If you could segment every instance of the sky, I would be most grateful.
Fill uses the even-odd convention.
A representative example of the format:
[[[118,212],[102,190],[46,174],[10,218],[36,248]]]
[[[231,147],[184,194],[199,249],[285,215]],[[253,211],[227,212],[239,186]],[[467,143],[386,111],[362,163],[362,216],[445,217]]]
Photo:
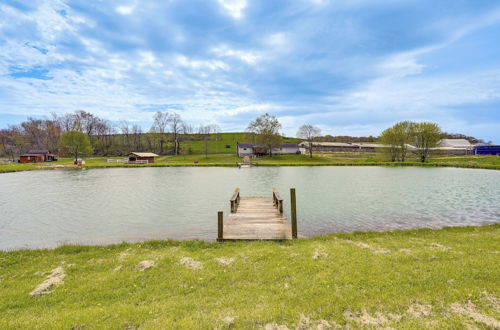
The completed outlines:
[[[374,135],[402,120],[437,122],[444,131],[465,134],[500,143],[500,0],[293,0],[160,0],[0,0],[0,128],[23,121],[29,116],[41,118],[82,109],[117,123],[125,120],[149,130],[155,111],[175,111],[193,126],[217,123],[223,131],[243,131],[250,121],[267,112],[278,117],[287,136],[295,136],[299,125],[310,124],[320,127],[324,135]]]

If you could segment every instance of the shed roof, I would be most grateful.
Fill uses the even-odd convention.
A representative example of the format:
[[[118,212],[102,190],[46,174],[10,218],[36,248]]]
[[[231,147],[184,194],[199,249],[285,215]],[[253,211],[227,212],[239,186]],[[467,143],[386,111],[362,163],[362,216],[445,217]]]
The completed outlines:
[[[158,157],[158,155],[154,153],[148,152],[132,152],[128,155],[131,156],[129,155],[134,155],[138,157]]]
[[[38,149],[36,150],[31,150],[26,154],[45,154],[50,153],[49,150],[43,149]]]
[[[283,143],[282,146],[284,148],[297,148],[298,146],[298,144],[296,143]]]
[[[254,144],[246,143],[238,143],[238,147],[247,148],[253,148],[255,145]]]

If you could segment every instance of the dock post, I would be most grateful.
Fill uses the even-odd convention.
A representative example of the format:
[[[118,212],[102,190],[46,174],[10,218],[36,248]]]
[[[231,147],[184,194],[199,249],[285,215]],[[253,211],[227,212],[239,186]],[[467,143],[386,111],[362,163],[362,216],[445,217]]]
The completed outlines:
[[[292,234],[292,238],[295,239],[297,238],[297,221],[296,202],[296,193],[295,188],[291,188],[290,190],[291,202],[291,216]]]
[[[217,240],[220,241],[224,240],[223,239],[223,211],[219,211],[218,214],[218,236]]]

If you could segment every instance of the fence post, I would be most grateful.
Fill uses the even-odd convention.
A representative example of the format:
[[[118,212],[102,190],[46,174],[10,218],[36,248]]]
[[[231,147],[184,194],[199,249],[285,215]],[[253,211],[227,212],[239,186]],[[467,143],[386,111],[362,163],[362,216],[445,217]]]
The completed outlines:
[[[224,240],[223,239],[223,211],[219,211],[218,214],[218,236],[217,240],[220,241]]]
[[[297,221],[296,202],[296,193],[295,188],[291,188],[290,190],[291,202],[291,210],[292,238],[296,239],[297,237]]]

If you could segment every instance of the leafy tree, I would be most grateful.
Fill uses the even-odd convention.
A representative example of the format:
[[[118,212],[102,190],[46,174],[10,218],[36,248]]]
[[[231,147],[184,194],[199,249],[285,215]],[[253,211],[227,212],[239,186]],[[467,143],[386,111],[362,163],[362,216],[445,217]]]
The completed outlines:
[[[255,134],[256,143],[261,146],[264,147],[269,155],[272,156],[272,149],[276,148],[281,146],[282,138],[279,133],[281,126],[277,118],[266,113],[250,123],[247,128],[247,132],[248,131]]]
[[[400,161],[404,162],[406,158],[408,151],[408,144],[412,142],[413,134],[414,127],[415,123],[408,121],[403,121],[396,124],[390,128],[383,131],[380,138],[381,142],[389,146],[389,152],[391,157],[391,161]]]
[[[59,141],[59,147],[67,153],[73,156],[76,162],[77,158],[88,156],[92,153],[92,149],[90,143],[88,135],[85,133],[77,131],[69,131],[62,134]]]
[[[437,146],[442,136],[441,130],[438,124],[434,123],[426,122],[419,123],[414,123],[414,143],[421,162],[426,162],[431,150]]]
[[[404,121],[398,123],[393,126],[396,142],[399,147],[399,152],[402,163],[406,160],[406,156],[408,152],[408,144],[412,142],[413,134],[414,127],[415,123],[408,121]]]
[[[395,131],[393,127],[384,130],[380,136],[380,141],[384,144],[388,146],[386,150],[389,154],[392,162],[399,161],[400,157],[400,151],[397,140]]]
[[[315,138],[321,135],[321,131],[318,127],[311,125],[302,125],[297,133],[297,137],[300,138],[305,139],[309,144],[309,150],[310,158],[314,157],[313,156],[313,144],[312,144]]]

